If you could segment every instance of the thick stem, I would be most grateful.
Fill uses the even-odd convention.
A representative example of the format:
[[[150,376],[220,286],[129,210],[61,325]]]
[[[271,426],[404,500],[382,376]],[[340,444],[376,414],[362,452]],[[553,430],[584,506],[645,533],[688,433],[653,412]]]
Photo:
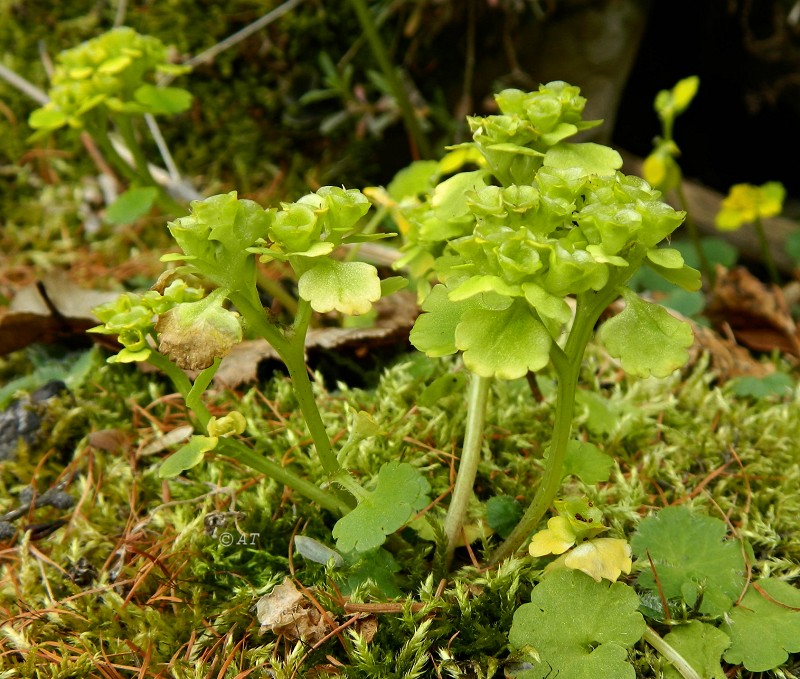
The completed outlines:
[[[413,108],[404,87],[400,81],[387,53],[383,42],[375,27],[375,23],[364,0],[349,0],[354,10],[372,50],[373,54],[387,81],[394,97],[400,107],[407,131],[420,156],[424,158],[431,157],[427,139],[422,131]]]
[[[681,654],[672,646],[668,643],[649,626],[645,630],[643,638],[648,643],[657,651],[686,679],[701,679],[701,677]]]
[[[447,537],[445,557],[445,567],[449,568],[466,516],[469,502],[473,494],[473,488],[479,462],[483,438],[483,428],[491,378],[483,377],[472,373],[468,401],[468,411],[464,441],[460,462],[453,491],[444,526],[444,530]]]
[[[300,299],[298,303],[298,312],[295,319],[293,336],[289,342],[288,350],[282,357],[289,371],[296,397],[324,470],[330,475],[340,471],[341,467],[333,450],[313,394],[313,390],[305,362],[305,339],[311,315],[311,306],[306,300]]]
[[[263,308],[257,308],[243,293],[231,293],[229,297],[250,326],[270,343],[284,362],[289,372],[297,400],[323,467],[327,474],[334,474],[341,469],[332,447],[314,397],[305,362],[305,339],[311,315],[311,305],[305,300],[299,300],[297,312],[290,337],[286,336],[266,318]]]
[[[515,553],[535,529],[561,488],[563,477],[563,464],[571,433],[577,383],[585,350],[592,335],[594,326],[602,312],[618,294],[618,285],[611,281],[601,292],[579,296],[574,322],[564,349],[554,344],[551,351],[551,358],[557,374],[557,389],[554,428],[543,477],[531,503],[511,533],[492,555],[490,564],[494,565]]]

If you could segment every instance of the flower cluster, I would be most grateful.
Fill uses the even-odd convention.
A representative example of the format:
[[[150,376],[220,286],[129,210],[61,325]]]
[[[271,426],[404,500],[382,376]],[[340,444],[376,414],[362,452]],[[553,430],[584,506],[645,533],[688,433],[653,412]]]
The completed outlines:
[[[184,280],[176,279],[162,291],[151,290],[141,294],[133,293],[124,293],[112,302],[96,307],[93,311],[103,324],[89,330],[100,334],[116,335],[123,348],[118,354],[109,358],[109,362],[133,362],[146,360],[150,355],[152,348],[148,338],[154,336],[156,322],[160,315],[165,314],[178,305],[199,300],[206,294],[201,288],[190,287]]]
[[[191,94],[179,88],[158,88],[152,81],[158,73],[184,73],[186,68],[168,63],[166,46],[157,38],[141,35],[126,27],[120,27],[59,54],[49,93],[50,101],[43,107],[33,112],[28,120],[33,128],[49,131],[65,126],[79,129],[83,127],[85,116],[98,107],[104,107],[112,112],[129,114],[160,113],[176,113],[187,109],[191,101]]]

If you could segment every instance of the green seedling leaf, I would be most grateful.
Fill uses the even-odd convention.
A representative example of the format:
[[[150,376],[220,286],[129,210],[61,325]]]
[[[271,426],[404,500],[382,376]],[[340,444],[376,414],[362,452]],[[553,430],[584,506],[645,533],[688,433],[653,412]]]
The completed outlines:
[[[203,460],[205,453],[212,450],[217,446],[218,438],[214,437],[200,436],[193,436],[190,441],[179,449],[165,460],[161,465],[158,472],[159,478],[172,478],[197,465]]]
[[[545,326],[533,315],[525,302],[517,301],[506,310],[472,309],[465,311],[456,329],[455,336],[456,347],[462,351],[465,364],[471,371],[483,377],[497,377],[501,379],[515,379],[523,376],[529,371],[537,371],[549,364],[549,352],[552,340]]]
[[[599,335],[611,355],[620,359],[623,368],[627,373],[640,377],[665,377],[685,364],[688,359],[688,349],[695,340],[690,326],[672,315],[661,306],[645,301],[626,288],[622,293],[627,305],[621,313],[605,322],[600,328]]]
[[[444,222],[451,222],[471,219],[465,196],[468,191],[476,191],[485,186],[485,171],[479,170],[459,173],[437,185],[431,199],[431,205],[437,218]]]
[[[648,264],[651,268],[668,281],[688,291],[698,291],[702,285],[700,272],[686,265],[681,254],[677,249],[669,248],[654,248],[647,251]]]
[[[774,579],[763,579],[750,586],[742,601],[730,613],[720,629],[731,637],[731,645],[723,656],[727,662],[743,666],[751,672],[762,672],[782,666],[788,660],[788,653],[800,653],[800,590],[782,581]]]
[[[563,469],[565,476],[574,475],[581,479],[584,483],[593,484],[608,481],[614,462],[612,457],[604,453],[596,445],[586,442],[573,440],[568,443]]]
[[[439,161],[421,160],[412,163],[398,172],[387,186],[388,195],[397,202],[405,198],[425,195],[431,192],[439,175]]]
[[[134,94],[136,101],[144,106],[149,113],[156,114],[176,114],[188,110],[191,105],[192,95],[187,91],[181,88],[167,87],[158,87],[149,84],[145,84],[138,87]]]
[[[333,536],[337,541],[337,547],[340,552],[366,552],[383,544],[387,536],[400,528],[409,521],[414,514],[424,508],[429,502],[428,494],[430,485],[420,472],[409,464],[394,461],[384,464],[380,469],[375,490],[366,492],[356,508],[337,522],[333,530]]]
[[[343,594],[348,595],[359,589],[363,592],[366,585],[371,584],[386,598],[391,599],[401,597],[402,593],[395,575],[402,569],[390,552],[381,548],[364,553],[356,552],[344,555],[348,565],[340,583]]]
[[[417,399],[417,404],[424,407],[433,407],[444,398],[453,394],[464,394],[467,382],[467,376],[466,372],[459,372],[457,373],[448,373],[437,378],[429,385],[424,389]]]
[[[790,395],[795,385],[794,379],[785,373],[776,372],[762,377],[745,376],[730,380],[726,386],[734,394],[741,397],[749,397],[759,399],[765,399],[776,396],[784,397]]]
[[[721,666],[720,661],[722,654],[731,642],[728,635],[711,625],[694,620],[687,624],[676,627],[664,637],[664,641],[674,648],[691,666],[703,679],[727,679]],[[682,679],[682,675],[672,666],[666,666],[664,670],[664,679]]]
[[[348,315],[360,315],[370,311],[373,303],[381,298],[381,284],[375,266],[361,262],[343,262],[327,259],[322,259],[309,270],[304,273],[298,281],[298,290],[300,297],[310,302],[313,309],[321,314],[335,310]]]
[[[515,498],[505,495],[491,497],[486,503],[486,515],[488,524],[501,538],[505,539],[511,532],[518,522],[523,513],[523,507]]]
[[[543,679],[554,672],[570,679],[635,679],[636,674],[632,665],[627,662],[628,651],[642,636],[645,630],[644,620],[638,611],[639,599],[634,590],[625,584],[597,582],[583,573],[567,570],[558,570],[549,575],[532,590],[531,603],[522,605],[515,613],[508,640],[514,649],[533,647],[539,654],[541,661],[534,669],[525,670],[515,675],[520,679]]]
[[[641,570],[637,583],[651,591],[659,591],[650,563],[651,559],[659,580],[661,592],[668,600],[681,598],[691,607],[699,606],[699,612],[717,618],[727,612],[739,596],[745,584],[745,562],[742,546],[739,542],[725,539],[727,529],[724,522],[716,518],[696,514],[684,507],[666,507],[641,522],[631,542],[634,554],[638,557]]]
[[[50,130],[57,129],[67,124],[68,119],[64,112],[53,108],[45,107],[36,110],[31,113],[28,119],[28,123],[33,129]]]
[[[130,189],[119,196],[107,209],[104,216],[106,222],[113,225],[126,225],[132,223],[149,212],[158,196],[158,190],[154,187],[143,187]]]
[[[409,283],[407,279],[401,276],[394,276],[380,280],[381,295],[383,298],[407,287]]]

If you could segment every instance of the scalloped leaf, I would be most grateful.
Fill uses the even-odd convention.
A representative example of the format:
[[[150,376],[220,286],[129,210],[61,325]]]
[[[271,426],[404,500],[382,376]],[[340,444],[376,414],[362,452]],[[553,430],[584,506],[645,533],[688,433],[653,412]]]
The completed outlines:
[[[360,315],[370,311],[373,303],[381,298],[381,283],[375,266],[362,262],[341,262],[323,258],[299,278],[298,285],[299,296],[310,302],[313,309],[321,314],[335,310],[348,315]]]
[[[423,313],[418,316],[410,333],[410,341],[418,349],[430,357],[439,357],[456,353],[455,335],[456,329],[461,320],[462,316],[467,310],[481,307],[481,302],[478,296],[457,302],[449,300],[449,290],[443,285],[439,284],[435,286],[422,304]]]
[[[604,145],[589,142],[587,143],[561,143],[554,146],[547,151],[544,160],[544,167],[563,169],[579,168],[588,174],[594,174],[605,175],[612,174],[618,169],[622,167],[622,158],[617,151]]]
[[[532,590],[531,603],[520,606],[515,613],[508,640],[515,649],[534,648],[542,660],[536,667],[516,674],[519,679],[543,679],[555,672],[570,679],[635,679],[636,674],[632,665],[627,662],[628,651],[642,636],[645,630],[645,621],[638,611],[639,597],[632,588],[622,583],[597,582],[583,573],[569,570],[558,570],[553,572]]]
[[[745,585],[745,562],[741,543],[725,539],[727,528],[724,522],[716,518],[693,513],[684,506],[662,508],[658,513],[643,520],[631,541],[633,551],[640,561],[642,570],[638,578],[638,585],[655,592],[660,590],[649,563],[651,559],[659,580],[661,592],[668,599],[683,599],[690,608],[698,603],[701,614],[717,617],[726,613],[737,599]]]
[[[410,520],[414,514],[424,508],[429,502],[430,485],[418,470],[407,463],[393,461],[383,465],[379,471],[375,490],[366,492],[356,508],[339,520],[334,526],[333,536],[337,541],[337,549],[342,552],[366,552],[383,544],[387,536],[400,528]]]
[[[684,365],[689,357],[687,349],[693,344],[694,336],[690,326],[672,315],[660,305],[647,302],[628,289],[623,289],[626,306],[621,313],[605,322],[600,328],[599,336],[611,355],[619,359],[624,370],[629,374],[640,377],[665,377]]]
[[[789,653],[800,653],[800,590],[782,581],[775,579],[763,579],[751,585],[742,601],[730,613],[721,629],[731,637],[731,645],[723,656],[726,661],[733,664],[743,664],[746,669],[752,672],[762,672],[779,667],[787,661]]]
[[[540,370],[549,363],[549,355],[552,339],[546,328],[531,312],[527,302],[517,301],[505,310],[481,309],[470,309],[464,312],[455,332],[455,345],[463,354],[465,365],[473,372],[483,377],[497,377],[501,379],[514,379],[524,376],[527,372]]]
[[[727,679],[721,666],[720,661],[722,654],[731,642],[728,635],[711,625],[693,619],[688,624],[674,627],[671,632],[664,637],[664,641],[677,650],[698,674],[705,679]],[[666,666],[664,670],[664,679],[681,679],[682,675],[673,666]]]

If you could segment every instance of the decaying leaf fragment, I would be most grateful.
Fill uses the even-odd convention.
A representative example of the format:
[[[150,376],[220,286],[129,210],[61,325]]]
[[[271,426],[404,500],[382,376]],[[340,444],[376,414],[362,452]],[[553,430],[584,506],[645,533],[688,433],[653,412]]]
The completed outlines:
[[[320,612],[295,586],[290,578],[286,577],[282,583],[278,585],[268,594],[261,597],[256,604],[256,616],[261,625],[260,632],[270,631],[291,640],[299,639],[307,643],[316,643],[330,632],[331,628]]]
[[[781,289],[776,286],[767,286],[742,267],[736,267],[728,271],[718,266],[717,278],[706,308],[706,313],[716,327],[729,327],[738,342],[754,350],[768,352],[776,349],[800,358],[800,333],[792,317]]]

